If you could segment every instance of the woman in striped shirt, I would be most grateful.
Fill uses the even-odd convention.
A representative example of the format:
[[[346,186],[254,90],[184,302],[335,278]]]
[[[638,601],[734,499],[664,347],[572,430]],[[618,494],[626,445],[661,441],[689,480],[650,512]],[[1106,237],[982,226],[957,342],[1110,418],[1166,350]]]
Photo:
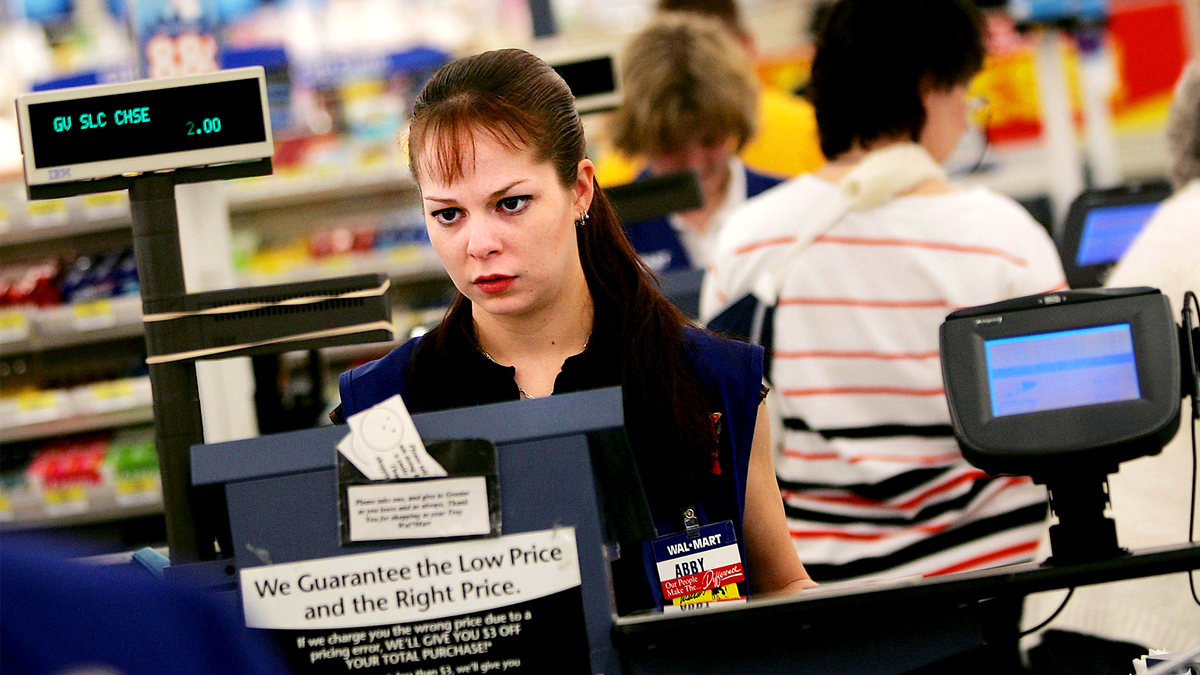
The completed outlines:
[[[939,362],[938,329],[946,314],[955,309],[1066,288],[1055,247],[1045,230],[1012,200],[983,188],[955,190],[935,165],[936,176],[878,207],[849,212],[794,258],[780,276],[770,374],[777,432],[776,467],[793,541],[812,577],[819,581],[948,573],[1031,559],[1043,530],[1047,510],[1044,490],[1022,477],[988,476],[965,462],[952,435]],[[984,52],[982,17],[967,0],[842,0],[833,7],[819,35],[811,82],[822,148],[831,162],[814,174],[798,177],[748,202],[726,224],[705,284],[701,316],[707,319],[744,292],[781,247],[796,240],[823,206],[837,198],[837,183],[870,152],[903,143],[914,144],[940,165],[950,157],[967,126],[967,84],[981,67]]]

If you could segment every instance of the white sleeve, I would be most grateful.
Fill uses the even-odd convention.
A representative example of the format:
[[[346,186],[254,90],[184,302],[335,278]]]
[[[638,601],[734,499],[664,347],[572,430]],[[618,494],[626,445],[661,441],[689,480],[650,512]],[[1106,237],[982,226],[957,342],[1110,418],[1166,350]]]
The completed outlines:
[[[997,221],[994,226],[1006,228],[1011,231],[1011,251],[1024,260],[1024,265],[1012,267],[1009,279],[1009,297],[1020,297],[1068,289],[1058,249],[1046,229],[1036,221],[1019,205],[1013,202],[1010,213],[1004,213],[1005,209],[997,209],[997,215],[1004,217],[1004,221]]]
[[[1068,287],[1058,251],[1053,242],[1043,230],[1024,252],[1027,257],[1027,266],[1024,274],[1016,276],[1013,281],[1014,285],[1012,297],[1032,295],[1067,289]]]

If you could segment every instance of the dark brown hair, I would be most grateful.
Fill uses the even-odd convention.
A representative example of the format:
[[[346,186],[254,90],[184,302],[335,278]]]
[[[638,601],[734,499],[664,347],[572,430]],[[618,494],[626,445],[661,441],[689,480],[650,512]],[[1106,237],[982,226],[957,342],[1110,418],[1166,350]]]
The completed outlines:
[[[685,355],[684,327],[691,324],[659,291],[655,279],[631,246],[606,195],[596,185],[588,223],[577,230],[579,255],[595,309],[594,325],[600,325],[613,342],[623,393],[626,425],[651,501],[681,506],[691,501],[710,465],[713,443],[708,400]],[[454,61],[435,73],[415,102],[407,141],[413,175],[429,172],[443,179],[462,175],[465,163],[472,161],[474,133],[483,131],[514,150],[531,151],[536,160],[551,162],[564,189],[575,186],[579,162],[585,158],[585,135],[570,91],[563,79],[538,57],[516,48],[492,51]],[[471,305],[460,293],[441,324],[427,335],[421,347],[445,355],[452,330],[469,326]],[[458,406],[474,405],[473,400],[445,401]]]
[[[837,0],[821,22],[809,85],[817,121],[821,148],[825,156],[833,160],[857,145],[866,146],[883,138],[904,137],[918,142],[928,117],[921,97],[924,87],[943,91],[969,82],[982,67],[985,54],[983,14],[968,0]]]

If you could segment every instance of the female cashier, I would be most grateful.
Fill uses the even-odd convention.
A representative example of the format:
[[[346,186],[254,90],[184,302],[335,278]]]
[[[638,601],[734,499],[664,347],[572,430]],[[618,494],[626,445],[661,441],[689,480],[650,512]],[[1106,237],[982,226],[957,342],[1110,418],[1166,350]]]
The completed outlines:
[[[436,72],[416,101],[407,137],[411,169],[419,185],[431,243],[460,294],[438,326],[380,359],[340,375],[342,414],[347,417],[399,393],[414,413],[621,385],[626,426],[659,535],[684,531],[684,512],[691,506],[703,524],[732,520],[752,593],[794,591],[812,585],[790,541],[774,476],[762,392],[762,351],[758,347],[722,340],[691,325],[663,296],[627,240],[606,196],[598,189],[573,97],[564,81],[540,59],[521,50],[498,50],[454,61]],[[642,559],[623,551],[638,569],[639,583],[617,584],[623,612],[662,603],[649,544],[642,543]]]

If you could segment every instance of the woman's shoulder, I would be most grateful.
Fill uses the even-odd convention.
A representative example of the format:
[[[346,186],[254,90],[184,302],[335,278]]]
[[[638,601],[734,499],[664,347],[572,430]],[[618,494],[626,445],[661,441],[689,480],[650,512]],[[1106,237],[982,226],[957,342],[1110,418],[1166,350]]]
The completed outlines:
[[[750,198],[732,214],[720,232],[717,248],[729,255],[734,251],[762,239],[791,234],[804,222],[813,205],[820,203],[832,197],[838,188],[807,173],[784,181]]]
[[[701,328],[687,327],[685,331],[685,347],[692,363],[701,379],[707,383],[749,381],[756,390],[763,378],[763,362],[765,351],[761,346],[723,337]]]
[[[416,351],[422,340],[420,336],[411,339],[392,350],[385,356],[342,373],[339,377],[339,388],[343,410],[343,416],[347,417],[395,395],[405,393],[408,370]]]
[[[900,217],[899,222],[906,224],[919,223],[933,233],[940,232],[955,240],[1002,248],[1035,246],[1055,248],[1047,228],[1035,219],[1027,209],[1014,199],[983,186],[977,186],[936,194],[902,196],[881,209],[881,218]]]

